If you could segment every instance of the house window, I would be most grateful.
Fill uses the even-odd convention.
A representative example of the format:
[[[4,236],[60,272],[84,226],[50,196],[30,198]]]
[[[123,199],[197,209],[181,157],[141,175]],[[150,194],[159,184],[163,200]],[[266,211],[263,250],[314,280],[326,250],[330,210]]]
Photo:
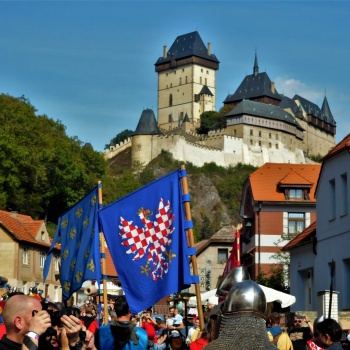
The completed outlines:
[[[303,193],[302,189],[290,189],[289,192],[289,199],[302,199],[303,197]]]
[[[300,233],[304,230],[305,226],[305,214],[303,213],[288,213],[288,232],[289,238],[291,238]]]
[[[24,265],[28,265],[28,248],[24,247],[26,248],[23,248],[22,258],[22,262]]]
[[[347,177],[347,173],[341,175],[341,210],[340,215],[343,216],[347,214],[348,212],[348,194]]]
[[[218,250],[218,259],[217,263],[221,264],[222,263],[226,263],[228,259],[228,249],[220,248]]]
[[[45,238],[45,232],[43,231],[41,231],[41,240],[44,240]]]
[[[336,205],[335,186],[335,179],[333,179],[329,181],[329,207],[330,205],[329,212],[329,216],[330,214],[329,220],[331,220],[335,219],[336,213]]]
[[[40,255],[40,268],[44,268],[44,266],[46,258],[46,253],[41,252]]]

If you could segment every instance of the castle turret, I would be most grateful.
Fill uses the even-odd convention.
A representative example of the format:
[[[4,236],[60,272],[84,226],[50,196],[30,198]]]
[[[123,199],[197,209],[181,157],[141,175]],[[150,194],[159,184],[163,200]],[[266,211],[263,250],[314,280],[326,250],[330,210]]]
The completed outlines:
[[[145,109],[142,113],[135,131],[132,138],[132,163],[138,162],[142,163],[147,164],[152,160],[152,140],[155,135],[160,135],[161,133],[158,127],[155,116],[153,110],[149,109]]]

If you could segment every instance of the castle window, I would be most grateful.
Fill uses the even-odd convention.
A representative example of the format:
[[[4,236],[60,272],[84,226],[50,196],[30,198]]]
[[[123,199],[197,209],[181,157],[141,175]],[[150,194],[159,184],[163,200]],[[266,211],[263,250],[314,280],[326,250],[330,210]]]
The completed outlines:
[[[254,130],[250,129],[250,136],[253,136],[253,131]]]
[[[209,74],[209,71],[207,69],[206,73]]]
[[[237,134],[237,130],[235,128],[234,130],[234,136],[238,135]]]
[[[201,69],[202,74],[203,73],[203,69]]]
[[[180,76],[179,81],[179,85],[182,85],[182,78]]]
[[[279,147],[277,143],[275,145],[276,150],[277,149],[279,148]]]
[[[186,85],[188,82],[188,78],[189,77],[185,76],[185,81]]]
[[[205,85],[207,85],[207,78],[205,78]]]
[[[169,106],[172,106],[173,104],[173,97],[171,93],[169,96]]]
[[[270,142],[269,144],[269,148],[272,148],[272,144]]]
[[[202,77],[200,77],[200,84],[202,84]]]
[[[168,76],[168,73],[166,73],[166,76]]]
[[[262,144],[260,140],[259,142],[259,146],[263,145]]]
[[[170,87],[172,87],[172,83],[170,83]]]
[[[176,70],[175,69],[174,74],[176,74]]]
[[[182,69],[182,72],[184,72],[184,69]]]
[[[276,134],[276,140],[280,139],[278,138],[278,134]]]
[[[259,131],[259,137],[261,137],[262,133],[261,135],[261,131]]]
[[[250,139],[250,145],[253,145],[253,141],[254,140]]]
[[[269,134],[269,138],[270,140],[272,136],[270,132]]]

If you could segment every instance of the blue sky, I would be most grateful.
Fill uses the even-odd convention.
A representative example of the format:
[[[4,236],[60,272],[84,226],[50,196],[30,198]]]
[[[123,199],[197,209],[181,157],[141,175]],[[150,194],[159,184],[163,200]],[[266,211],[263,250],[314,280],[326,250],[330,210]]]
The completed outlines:
[[[291,97],[298,93],[321,107],[325,93],[337,125],[337,143],[350,132],[350,2],[345,1],[127,1],[0,1],[0,92],[18,97],[24,94],[38,110],[37,114],[44,114],[63,123],[69,136],[77,136],[81,141],[91,143],[95,150],[103,151],[105,144],[124,129],[135,130],[143,109],[150,108],[157,112],[157,76],[153,65],[163,52],[163,44],[169,48],[177,36],[198,30],[205,44],[210,42],[212,51],[220,61],[220,67],[217,73],[217,110],[228,93],[233,93],[245,76],[253,72],[254,54],[257,49],[260,72],[266,71],[279,92]]]

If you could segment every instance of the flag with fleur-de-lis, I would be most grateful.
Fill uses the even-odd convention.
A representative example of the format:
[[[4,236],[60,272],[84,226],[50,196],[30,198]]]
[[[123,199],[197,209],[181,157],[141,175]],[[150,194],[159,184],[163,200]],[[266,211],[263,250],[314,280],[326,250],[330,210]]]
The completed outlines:
[[[92,191],[76,204],[65,214],[59,218],[55,235],[45,262],[43,276],[45,281],[49,271],[53,251],[56,244],[60,240],[61,249],[60,262],[61,260],[60,279],[64,301],[68,300],[75,291],[79,290],[85,280],[101,280],[101,274],[99,238],[98,217],[98,187],[95,187]]]
[[[173,172],[114,202],[99,211],[100,224],[125,294],[131,311],[137,313],[151,306],[167,295],[178,292],[188,287],[192,283],[198,282],[198,277],[190,274],[189,256],[195,254],[195,249],[189,248],[186,235],[186,229],[192,224],[185,220],[183,204],[185,198],[182,194],[181,178],[186,175],[185,170]],[[185,199],[189,202],[189,195]]]

